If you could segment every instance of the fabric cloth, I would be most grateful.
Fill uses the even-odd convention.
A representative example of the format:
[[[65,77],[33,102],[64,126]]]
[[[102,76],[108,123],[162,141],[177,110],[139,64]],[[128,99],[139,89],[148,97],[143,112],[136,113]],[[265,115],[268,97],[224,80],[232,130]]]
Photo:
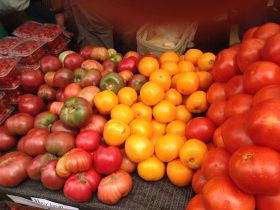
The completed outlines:
[[[30,4],[30,0],[0,0],[0,14],[5,14],[11,12],[18,11],[22,11],[26,9]]]
[[[62,190],[58,191],[53,191],[49,190],[42,186],[39,182],[28,180],[23,183],[17,187],[11,188],[0,187],[0,196],[4,194],[14,195],[24,197],[30,200],[30,197],[41,198],[46,199],[50,201],[62,204],[79,208],[81,210],[185,210],[188,202],[191,198],[193,194],[191,187],[181,187],[181,188],[174,186],[165,176],[162,180],[155,182],[148,182],[144,181],[135,174],[132,175],[134,185],[132,190],[127,197],[123,198],[115,205],[106,205],[97,200],[96,192],[90,201],[82,203],[73,202],[64,197]]]

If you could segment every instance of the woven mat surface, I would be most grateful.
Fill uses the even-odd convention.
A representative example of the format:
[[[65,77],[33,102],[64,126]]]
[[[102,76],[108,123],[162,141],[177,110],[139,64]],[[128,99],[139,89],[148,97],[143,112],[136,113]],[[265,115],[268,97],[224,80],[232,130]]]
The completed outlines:
[[[190,200],[193,195],[191,187],[184,188],[180,188],[176,187],[169,182],[165,176],[163,180],[156,182],[146,182],[139,178],[137,175],[133,174],[134,186],[132,192],[128,196],[124,198],[116,205],[111,206],[102,204],[97,198],[95,193],[91,201],[84,203],[78,203],[72,202],[65,198],[62,191],[52,191],[48,190],[39,183],[34,181],[28,180],[23,183],[17,187],[13,188],[8,188],[0,187],[0,193],[2,193],[20,196],[27,198],[34,197],[47,199],[51,201],[75,207],[79,208],[81,210],[121,210],[125,209],[138,210],[184,210],[188,201]]]

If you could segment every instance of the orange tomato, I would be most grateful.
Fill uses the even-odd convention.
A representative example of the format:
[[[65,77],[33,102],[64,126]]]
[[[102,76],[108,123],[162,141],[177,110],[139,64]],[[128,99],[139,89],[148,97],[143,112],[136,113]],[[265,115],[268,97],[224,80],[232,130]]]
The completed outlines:
[[[173,184],[179,187],[184,187],[190,184],[192,180],[193,174],[193,170],[183,165],[179,158],[168,163],[166,169],[168,178],[171,182]]]
[[[197,62],[199,69],[203,71],[207,71],[211,69],[211,67],[212,69],[216,58],[216,57],[213,53],[209,52],[207,52],[205,53],[199,57],[198,61]]]
[[[141,102],[140,102],[133,104],[131,108],[134,112],[135,119],[136,118],[140,118],[150,121],[152,120],[152,109],[151,107],[146,105]]]
[[[178,91],[182,94],[184,95],[188,95],[198,90],[199,86],[199,78],[196,72],[184,72],[186,73],[181,73],[176,82],[176,86]]]
[[[172,134],[166,134],[166,135],[159,137],[157,141],[156,142],[155,149],[155,153],[156,155],[159,159],[160,160],[164,162],[168,162],[173,160],[177,158],[179,155],[179,151],[181,147],[184,143],[184,141],[182,137],[178,135]]]
[[[184,121],[179,120],[175,120],[171,122],[166,126],[166,133],[169,134],[174,134],[185,137],[185,133],[186,123],[182,122]]]
[[[172,88],[168,90],[165,95],[165,99],[170,102],[174,105],[178,105],[182,104],[183,99],[182,96],[176,89]]]
[[[105,141],[108,145],[112,145],[115,146],[123,144],[130,134],[130,129],[128,125],[121,121],[117,120],[109,120],[105,125],[103,133],[103,137]]]
[[[168,61],[177,63],[179,60],[180,59],[176,52],[172,51],[168,51],[164,52],[162,55],[161,53],[160,59],[159,59],[161,63]]]
[[[201,58],[199,57],[203,55],[203,52],[201,50],[197,49],[190,49],[188,50],[187,50],[184,56],[185,60],[188,61],[192,62],[195,65],[197,65],[198,59]]]
[[[176,107],[170,102],[166,100],[164,100],[160,102],[155,106],[153,108],[153,113],[154,119],[161,123],[166,123],[170,122],[174,120],[176,116]]]
[[[134,118],[134,112],[128,105],[122,104],[117,104],[111,111],[111,119],[119,120],[127,124],[129,124]]]
[[[179,57],[179,61],[184,61],[184,55],[180,55]]]
[[[206,111],[208,107],[207,96],[206,97],[206,92],[202,91],[196,91],[193,93],[187,98],[186,103],[186,108],[192,113],[201,113]]]
[[[179,73],[179,69],[177,63],[169,61],[166,61],[162,63],[161,66],[162,69],[169,73],[170,76],[172,76],[178,73]]]
[[[124,87],[123,89],[122,87],[118,93],[118,98],[120,103],[125,104],[129,106],[134,105],[132,104],[136,103],[137,99],[138,98],[137,93],[133,88],[129,87]]]
[[[176,88],[177,79],[179,78],[180,74],[177,74],[173,76],[171,80],[171,87],[176,89],[177,87]]]
[[[180,61],[178,64],[179,71],[180,73],[192,71],[195,71],[195,67],[192,62],[188,61]]]
[[[163,178],[165,174],[165,164],[159,160],[159,159],[154,156],[151,157],[139,163],[137,167],[137,171],[139,176],[146,181],[157,181]]]
[[[149,78],[149,80],[154,82],[160,85],[164,90],[165,91],[169,89],[171,85],[171,77],[168,72],[165,71],[161,69],[159,69],[157,70],[152,73],[151,74]]]
[[[138,65],[138,69],[141,74],[145,76],[149,76],[152,72],[158,69],[159,69],[159,64],[157,60],[158,59],[156,59],[152,57],[144,57],[139,61]]]
[[[199,84],[199,89],[202,90],[206,91],[210,86],[213,82],[213,77],[211,73],[206,71],[198,71],[197,74],[199,78],[200,83],[199,81],[200,86]]]
[[[149,138],[151,138],[153,133],[152,124],[151,122],[144,119],[138,118],[139,119],[135,119],[130,123],[129,127],[130,125],[131,134],[134,134],[142,136]]]
[[[218,129],[217,127],[213,135],[213,142],[216,147],[225,147],[223,138],[221,132],[221,127],[223,126],[219,126]]]
[[[99,112],[100,113],[104,115],[107,114],[109,114],[114,107],[118,104],[118,98],[116,94],[112,91],[110,90],[106,90],[101,92],[100,92],[96,94],[94,98],[94,102],[96,107]]]
[[[151,121],[152,125],[153,135],[160,136],[165,134],[166,124],[158,122],[159,121],[153,120],[152,119],[152,123]]]
[[[164,90],[162,86],[157,83],[150,81],[146,83],[141,87],[140,93],[141,101],[145,104],[149,106],[152,106],[156,104],[161,101],[164,97]]]
[[[178,120],[182,121],[186,123],[191,119],[192,119],[192,113],[188,111],[184,105],[180,105],[176,107],[176,120]]]
[[[196,169],[200,168],[203,162],[205,156],[207,152],[208,151],[207,146],[205,143],[197,139],[190,139],[186,141],[181,148],[179,154],[180,159],[184,165],[185,165],[192,169]]]
[[[162,135],[159,135],[155,134],[151,137],[150,141],[152,142],[153,146],[155,146],[157,141]]]
[[[154,152],[154,147],[150,140],[148,138],[138,135],[130,135],[125,142],[125,151],[128,158],[132,161],[138,163],[152,156]]]

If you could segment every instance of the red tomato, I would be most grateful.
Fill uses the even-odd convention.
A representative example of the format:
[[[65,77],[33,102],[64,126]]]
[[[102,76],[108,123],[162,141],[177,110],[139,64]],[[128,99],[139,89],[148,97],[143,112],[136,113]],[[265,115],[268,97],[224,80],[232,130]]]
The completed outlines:
[[[5,124],[5,128],[10,134],[15,135],[25,135],[28,131],[32,129],[34,125],[34,119],[30,114],[24,113],[18,113],[11,116],[6,120]]]
[[[202,173],[201,169],[197,170],[193,175],[192,180],[192,188],[194,192],[198,194],[199,193],[201,193],[204,186],[207,182],[207,180]]]
[[[209,88],[207,92],[207,99],[210,104],[211,104],[217,101],[222,100],[226,100],[225,89],[225,83],[216,82],[212,84]]]
[[[44,110],[44,104],[43,100],[39,97],[35,95],[29,94],[24,94],[19,97],[18,106],[19,112],[23,113],[27,113],[33,116],[37,115],[38,114]]]
[[[47,138],[49,134],[48,130],[47,130],[43,128],[32,128],[25,136],[20,139],[20,141],[23,141],[23,151],[27,154],[31,156],[35,156],[40,154],[44,154],[46,151],[45,147],[47,139]]]
[[[137,167],[137,164],[131,161],[127,156],[124,150],[124,149],[121,150],[123,157],[122,162],[120,168],[120,169],[126,171],[124,172],[130,173],[134,172]]]
[[[62,189],[66,180],[63,178],[58,176],[56,172],[56,165],[58,161],[56,160],[52,160],[44,166],[42,167],[41,172],[41,183],[47,188],[51,190],[58,190]]]
[[[239,190],[230,179],[229,177],[225,176],[219,176],[221,177],[216,177],[207,182],[203,189],[202,195],[203,199],[205,205],[207,210],[220,210],[224,209],[229,210],[255,210],[255,200],[253,195],[250,195]]]
[[[102,179],[98,187],[98,189],[97,196],[100,201],[106,204],[111,204],[109,205],[115,204],[123,197],[127,196],[128,194],[132,189],[133,185],[133,181],[131,177],[127,172],[120,170],[116,172],[109,175]]]
[[[92,130],[97,131],[101,136],[103,133],[104,127],[107,121],[103,116],[99,115],[94,115],[92,116],[91,116],[87,124],[82,128],[81,127],[81,131],[86,130]]]
[[[28,166],[27,169],[27,173],[30,179],[35,180],[40,180],[41,178],[41,168],[43,167],[52,160],[58,159],[53,155],[49,153],[44,153],[46,154],[41,154],[36,156]]]
[[[71,83],[67,85],[64,90],[64,95],[66,99],[69,98],[77,96],[81,90],[81,86],[80,88],[79,84],[75,83]]]
[[[111,173],[119,170],[122,162],[123,157],[121,151],[118,147],[114,146],[108,146],[108,147],[100,145],[94,155],[94,167],[98,173],[103,174],[111,174]]]
[[[0,185],[6,187],[15,187],[27,178],[27,174],[26,170],[27,166],[31,163],[32,158],[24,153],[20,152],[10,152],[0,157]]]
[[[253,27],[249,29],[248,29],[243,36],[242,42],[243,41],[244,41],[248,39],[253,38],[254,34],[259,27]]]
[[[73,136],[76,136],[78,134],[79,130],[75,128],[70,128],[66,126],[59,120],[57,121],[52,125],[51,130],[52,133],[60,131],[68,132],[69,133]]]
[[[274,63],[266,61],[257,61],[249,66],[246,70],[244,74],[244,88],[247,93],[254,94],[259,90],[264,87],[270,85],[276,84],[280,84],[280,67]]]
[[[262,50],[262,56],[263,60],[265,60],[273,62],[279,65],[280,65],[280,44],[279,46],[280,40],[280,33],[278,33],[268,39],[265,44]]]
[[[10,134],[4,126],[1,126],[0,129],[0,151],[5,151],[10,149],[14,146],[16,145],[17,141],[15,137]]]
[[[229,118],[225,121],[221,127],[221,131],[222,137],[224,144],[225,149],[231,153],[235,152],[237,150],[242,147],[254,145],[250,137],[249,136],[245,126],[246,120],[247,122],[248,114],[246,113],[243,114],[240,114],[234,115]]]
[[[239,75],[232,77],[226,84],[225,89],[225,93],[227,98],[229,98],[234,95],[238,94],[243,93],[245,92],[243,82],[243,75]]]
[[[223,138],[221,133],[221,129],[222,125],[218,127],[215,131],[213,137],[213,144],[217,147],[225,147]]]
[[[236,114],[241,114],[245,113],[249,111],[252,105],[253,96],[248,94],[238,94],[229,98],[227,102],[226,103],[224,111],[225,117],[226,119]]]
[[[247,129],[248,133],[255,145],[265,146],[280,151],[280,113],[279,109],[280,105],[280,99],[269,99],[252,108],[249,114],[247,122]]]
[[[266,40],[272,36],[280,32],[280,26],[276,23],[267,23],[262,25],[255,31],[254,35],[254,39],[255,38]]]
[[[224,148],[215,148],[214,150],[208,151],[204,159],[203,163],[201,167],[202,172],[206,179],[209,180],[213,178],[214,177],[224,175],[228,175],[228,171],[230,155]]]
[[[83,149],[88,152],[92,152],[98,148],[99,147],[101,138],[98,132],[93,130],[84,130],[86,131],[81,131],[77,136],[75,141],[77,149],[78,148],[79,148]]]
[[[207,210],[204,204],[204,202],[201,194],[198,194],[196,195],[191,199],[187,205],[186,210]]]
[[[217,101],[211,104],[207,111],[206,116],[217,126],[221,125],[224,122],[225,118],[224,113],[226,102],[225,100],[219,100],[221,101]]]
[[[214,80],[217,82],[226,82],[231,78],[236,75],[239,74],[239,71],[236,60],[237,51],[238,53],[237,49],[230,48],[222,50],[217,56],[213,67],[213,68],[212,72]]]
[[[269,85],[271,86],[267,86],[261,89],[253,96],[253,100],[252,105],[255,106],[260,103],[266,100],[271,99],[280,99],[280,85]]]
[[[101,176],[93,169],[91,169],[87,171],[82,173],[74,174],[68,178],[64,186],[64,196],[73,201],[80,202],[84,202],[90,200],[94,191],[96,191],[100,182],[101,178]]]
[[[59,115],[64,104],[64,102],[56,101],[52,102],[51,101],[49,108],[50,112],[55,113],[57,115]]]
[[[250,146],[246,147],[242,147],[234,153],[230,159],[229,168],[229,174],[232,179],[239,188],[245,192],[252,194],[274,194],[279,192],[280,180],[280,155],[275,151],[269,148],[256,146]]]
[[[240,46],[238,53],[236,57],[237,61],[237,64],[241,72],[245,72],[246,68],[251,64],[256,61],[261,60],[261,51],[265,43],[264,40],[253,38],[252,39],[248,39],[242,42],[242,43]]]
[[[72,173],[76,173],[85,171],[89,170],[92,166],[92,156],[87,152],[82,149],[78,148],[74,148],[68,152],[61,158],[59,160],[56,166],[56,173],[60,176],[65,178],[70,176]]]
[[[59,131],[51,133],[48,137],[47,137],[45,145],[46,150],[50,153],[58,156],[62,156],[69,151],[75,147],[75,139],[70,133],[63,131]]]
[[[258,210],[268,210],[266,209],[280,210],[280,193],[279,193],[275,195],[257,195],[256,198],[256,206]]]
[[[213,137],[213,134],[216,128],[214,123],[209,119],[205,117],[197,117],[192,119],[187,123],[185,131],[186,137],[188,139],[195,138],[207,143],[211,141]]]

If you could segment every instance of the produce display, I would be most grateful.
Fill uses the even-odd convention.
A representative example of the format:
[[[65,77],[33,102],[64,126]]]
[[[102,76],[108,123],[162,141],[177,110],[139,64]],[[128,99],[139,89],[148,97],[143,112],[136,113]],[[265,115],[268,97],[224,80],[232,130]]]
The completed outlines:
[[[280,102],[280,63],[278,59],[280,26],[274,23],[268,23],[256,28],[248,30],[240,44],[223,50],[216,56],[210,52],[203,52],[198,49],[188,49],[182,56],[168,50],[159,56],[151,54],[140,56],[137,52],[131,51],[122,55],[115,50],[97,46],[85,46],[78,52],[67,50],[55,55],[35,56],[40,65],[38,69],[32,68],[20,71],[19,79],[24,93],[20,95],[17,106],[18,112],[8,118],[0,128],[0,151],[4,153],[0,158],[0,169],[5,176],[0,178],[0,185],[6,187],[15,187],[28,178],[42,183],[46,190],[62,190],[66,198],[75,202],[87,202],[95,195],[101,203],[115,205],[133,189],[132,173],[137,174],[143,180],[152,184],[166,176],[171,183],[179,188],[191,185],[196,194],[186,206],[186,210],[204,209],[209,210],[257,210],[277,209],[280,205],[279,195],[280,176],[279,134],[280,116],[279,112]],[[45,31],[41,25],[42,32],[37,34],[40,38],[58,33],[52,26]],[[19,46],[19,51],[27,51],[36,45],[26,48]],[[0,108],[5,107],[8,102],[1,101]],[[12,50],[18,51],[17,46]]]

